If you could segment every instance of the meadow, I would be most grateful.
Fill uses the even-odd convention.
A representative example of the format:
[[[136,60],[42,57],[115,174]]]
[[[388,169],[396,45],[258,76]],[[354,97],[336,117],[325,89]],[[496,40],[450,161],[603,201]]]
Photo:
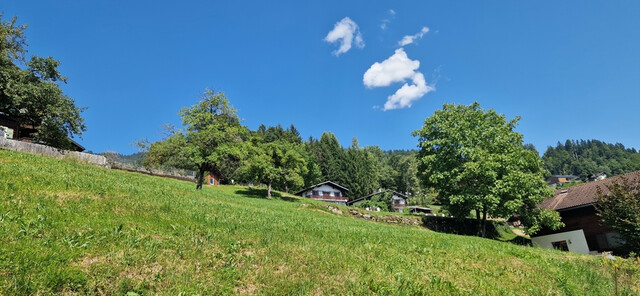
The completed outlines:
[[[0,294],[73,295],[215,295],[236,294],[293,295],[427,295],[611,295],[615,285],[600,258],[529,247],[475,237],[437,233],[420,226],[406,226],[367,221],[345,214],[335,214],[318,202],[300,198],[277,197],[266,200],[263,190],[238,186],[209,186],[197,192],[193,183],[97,167],[68,160],[60,160],[0,150]],[[621,291],[623,295],[634,293],[629,289]]]

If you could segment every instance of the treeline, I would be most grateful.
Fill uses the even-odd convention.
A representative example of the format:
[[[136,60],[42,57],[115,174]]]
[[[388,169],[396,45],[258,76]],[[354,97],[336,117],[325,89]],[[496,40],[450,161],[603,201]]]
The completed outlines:
[[[589,175],[603,172],[610,176],[623,174],[629,172],[640,170],[640,153],[634,148],[627,148],[621,143],[611,144],[596,140],[566,140],[564,144],[558,142],[556,147],[548,147],[542,158],[545,167],[552,175],[576,175],[585,180]]]
[[[304,161],[296,160],[300,163],[304,163],[304,168],[300,168],[302,182],[295,182],[286,178],[279,178],[280,182],[272,183],[273,188],[279,190],[287,192],[294,192],[325,181],[332,181],[349,188],[349,198],[354,199],[373,193],[379,188],[390,189],[417,196],[425,193],[419,182],[416,157],[416,152],[400,150],[392,151],[383,151],[377,146],[360,147],[357,138],[353,138],[350,147],[344,148],[332,132],[324,132],[319,139],[311,137],[303,141],[298,131],[293,124],[286,130],[279,124],[268,128],[262,124],[256,131],[249,131],[251,135],[249,143],[253,146],[266,145],[272,144],[270,149],[279,149],[273,146],[282,146],[282,152],[275,151],[271,154],[298,154]],[[249,163],[245,163],[231,178],[243,182],[250,182],[256,179],[256,174],[251,173],[251,166],[260,166],[260,158],[249,158]],[[282,162],[288,161],[282,156]]]
[[[142,164],[149,167],[166,166],[197,171],[197,188],[201,188],[205,174],[209,172],[220,177],[223,183],[238,182],[243,183],[264,184],[268,187],[267,196],[270,197],[272,189],[293,193],[301,189],[326,181],[333,181],[350,189],[348,197],[353,199],[365,196],[380,188],[390,189],[410,195],[417,200],[424,200],[427,192],[432,194],[433,190],[428,191],[421,187],[418,176],[417,151],[383,151],[377,146],[360,147],[356,138],[353,139],[350,147],[344,148],[332,133],[326,132],[318,139],[312,137],[303,142],[298,130],[292,125],[285,129],[280,125],[268,127],[262,124],[257,130],[252,130],[240,124],[236,112],[223,93],[215,93],[208,89],[198,104],[182,109],[180,113],[183,123],[183,129],[169,128],[167,138],[153,143],[140,143],[147,150]]]

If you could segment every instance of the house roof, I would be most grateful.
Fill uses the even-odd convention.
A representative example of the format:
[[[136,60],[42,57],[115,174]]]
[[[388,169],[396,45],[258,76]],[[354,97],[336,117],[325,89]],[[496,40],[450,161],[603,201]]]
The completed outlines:
[[[552,175],[548,177],[550,178],[554,177],[557,178],[570,178],[575,179],[579,178],[579,176],[573,175]]]
[[[294,193],[294,195],[298,195],[304,193],[304,192],[323,185],[329,185],[342,190],[345,191],[350,191],[347,188],[331,181],[326,181],[309,187]]]
[[[74,140],[69,138],[68,138],[71,142],[71,143],[76,149],[76,151],[81,152],[85,150],[85,147],[80,144]]]
[[[384,192],[391,192],[395,195],[397,195],[405,199],[406,199],[410,198],[405,195],[389,189],[387,189],[379,192],[375,192],[364,197],[359,198],[348,202],[348,203],[346,204],[351,205],[355,203],[360,202],[364,200],[368,200],[369,199],[375,195],[380,194]]]
[[[606,195],[610,192],[607,186],[612,184],[615,181],[619,181],[623,178],[630,180],[636,180],[636,182],[640,182],[640,171],[636,171],[606,179],[583,184],[563,189],[556,190],[555,196],[544,200],[539,206],[539,208],[546,209],[550,209],[560,211],[592,204],[596,202],[596,200],[598,189],[602,190],[602,193]]]

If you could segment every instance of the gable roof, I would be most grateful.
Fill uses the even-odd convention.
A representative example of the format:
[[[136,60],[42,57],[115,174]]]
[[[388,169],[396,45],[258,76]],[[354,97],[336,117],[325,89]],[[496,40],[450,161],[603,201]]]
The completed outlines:
[[[298,195],[304,193],[304,192],[323,185],[329,185],[344,191],[350,191],[347,188],[331,181],[326,181],[309,187],[294,193],[294,195]]]
[[[347,205],[351,205],[355,203],[360,202],[364,200],[367,200],[376,195],[385,192],[391,192],[395,195],[402,197],[404,199],[408,199],[409,197],[405,195],[395,191],[388,189],[377,192],[375,192],[364,197],[363,197],[347,202]]]
[[[638,171],[629,173],[597,181],[587,183],[563,189],[556,190],[555,196],[544,200],[539,206],[539,208],[546,209],[550,209],[560,211],[590,205],[596,202],[598,187],[605,195],[610,192],[607,186],[612,184],[615,181],[619,181],[623,178],[635,182],[640,182],[639,176],[640,172]]]

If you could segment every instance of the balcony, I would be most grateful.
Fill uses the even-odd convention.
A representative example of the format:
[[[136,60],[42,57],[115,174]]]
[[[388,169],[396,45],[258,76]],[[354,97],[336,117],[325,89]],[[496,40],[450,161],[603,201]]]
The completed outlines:
[[[338,201],[345,202],[349,200],[348,197],[341,196],[339,197],[334,196],[316,195],[310,195],[306,197],[313,199],[325,201]]]

